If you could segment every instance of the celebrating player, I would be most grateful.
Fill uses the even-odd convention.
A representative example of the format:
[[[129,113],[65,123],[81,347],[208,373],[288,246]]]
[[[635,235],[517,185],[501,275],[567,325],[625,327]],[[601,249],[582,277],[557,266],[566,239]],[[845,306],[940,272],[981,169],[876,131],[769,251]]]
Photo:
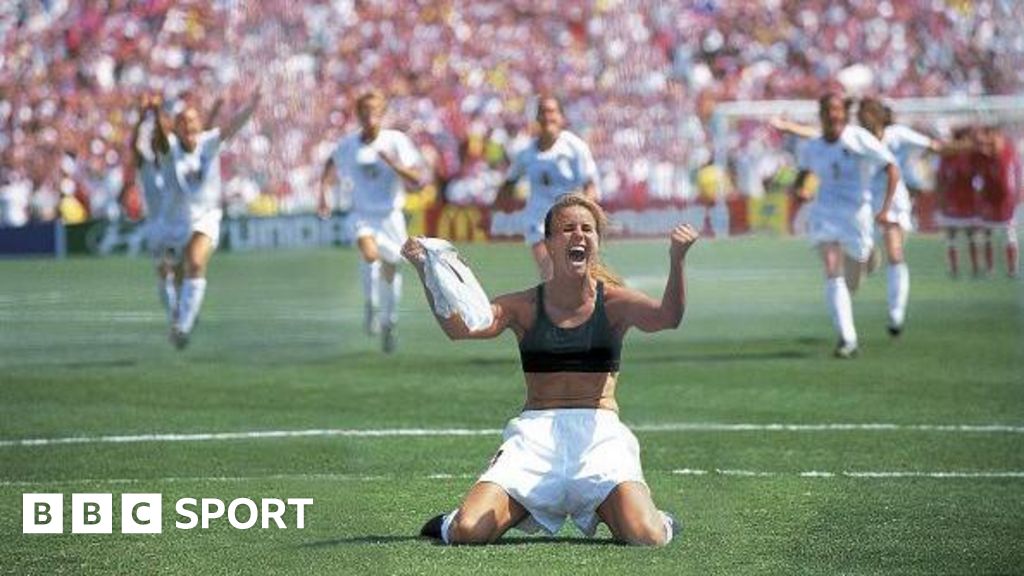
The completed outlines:
[[[387,102],[383,94],[375,90],[364,93],[357,99],[356,108],[360,130],[341,138],[323,172],[319,189],[319,213],[324,217],[329,215],[328,191],[335,177],[343,184],[350,187],[352,195],[352,211],[348,218],[348,224],[362,257],[360,268],[365,304],[365,327],[368,334],[382,333],[382,348],[387,353],[393,352],[397,344],[395,331],[402,281],[397,265],[401,257],[400,251],[407,238],[405,217],[402,211],[405,201],[405,188],[418,189],[423,185],[422,157],[410,139],[400,131],[382,128]]]
[[[885,247],[888,266],[887,275],[887,297],[889,316],[888,331],[895,337],[903,331],[910,286],[909,270],[905,260],[905,234],[912,229],[911,216],[911,203],[909,191],[901,177],[885,219],[879,222]],[[894,154],[901,174],[908,173],[909,162],[914,150],[941,151],[943,147],[941,143],[906,126],[892,123],[892,111],[876,98],[863,98],[858,107],[858,121]],[[877,214],[881,211],[888,185],[888,173],[884,170],[878,170],[872,178],[872,208]]]
[[[457,313],[446,319],[434,316],[450,339],[489,339],[511,330],[517,338],[526,385],[525,410],[506,425],[503,445],[455,512],[429,520],[420,533],[450,543],[492,543],[512,527],[556,533],[569,515],[580,530],[591,536],[602,520],[616,539],[630,544],[659,545],[669,543],[678,527],[673,519],[656,508],[643,477],[636,438],[618,419],[615,395],[623,336],[632,327],[648,332],[677,328],[685,310],[685,256],[699,236],[688,224],[674,228],[670,239],[668,280],[660,302],[626,287],[599,262],[600,244],[606,221],[600,206],[578,193],[561,197],[545,216],[545,244],[552,261],[552,276],[534,288],[496,297],[492,302],[493,324],[476,332],[470,331]],[[424,249],[416,239],[408,240],[402,254],[415,265],[424,283]],[[434,305],[429,288],[426,297]]]
[[[207,287],[206,273],[209,261],[218,244],[220,235],[222,187],[220,169],[220,155],[223,144],[231,139],[247,122],[258,105],[261,93],[256,89],[247,104],[222,127],[205,129],[196,106],[187,105],[177,114],[173,133],[167,134],[160,122],[154,124],[154,138],[165,185],[171,192],[171,198],[164,206],[165,239],[175,258],[183,260],[183,277],[170,337],[173,344],[182,350],[187,344],[198,317]],[[151,109],[156,113],[156,106],[152,104]]]
[[[566,193],[579,190],[589,199],[596,201],[599,196],[597,167],[590,149],[582,139],[564,128],[565,121],[559,100],[551,96],[542,96],[538,101],[537,120],[540,134],[527,147],[514,158],[498,196],[496,203],[505,202],[514,192],[517,181],[525,176],[528,180],[530,193],[523,214],[523,233],[527,244],[531,247],[541,278],[546,280],[552,276],[551,259],[546,250],[544,223],[545,215],[556,199]]]
[[[157,278],[158,293],[166,314],[169,326],[173,326],[177,310],[177,290],[174,263],[170,256],[165,233],[165,218],[171,198],[158,162],[153,139],[155,124],[163,121],[159,111],[161,99],[154,95],[147,94],[142,97],[139,117],[134,129],[131,141],[131,151],[136,167],[137,178],[141,188],[145,214],[145,235],[147,244],[154,261]]]
[[[888,217],[899,180],[899,172],[894,155],[876,138],[862,127],[848,125],[848,103],[838,93],[827,93],[819,99],[819,113],[823,135],[810,141],[802,148],[799,163],[800,171],[793,186],[796,191],[802,188],[809,173],[814,173],[819,179],[818,195],[811,207],[809,222],[811,239],[820,250],[826,276],[826,302],[840,339],[834,351],[837,358],[851,358],[857,354],[858,346],[851,296],[858,288],[873,246],[871,178],[877,170],[884,169],[886,181],[885,193],[873,219],[880,224],[888,222]]]

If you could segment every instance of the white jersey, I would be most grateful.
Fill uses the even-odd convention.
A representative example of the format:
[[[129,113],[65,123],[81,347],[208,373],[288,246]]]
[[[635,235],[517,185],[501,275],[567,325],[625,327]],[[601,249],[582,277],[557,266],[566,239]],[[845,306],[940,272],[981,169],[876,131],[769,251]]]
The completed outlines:
[[[167,180],[172,183],[176,198],[171,202],[173,211],[179,211],[186,207],[190,220],[197,220],[206,213],[220,208],[222,193],[222,186],[220,165],[221,138],[219,129],[215,128],[198,134],[196,147],[191,151],[186,151],[174,134],[168,135],[169,149],[167,156],[168,161],[164,173]]]
[[[836,142],[828,142],[822,137],[811,140],[800,151],[799,168],[813,171],[820,180],[816,202],[819,209],[844,211],[855,210],[871,201],[871,183],[876,173],[887,165],[897,162],[895,157],[884,144],[864,128],[850,125],[845,127]]]
[[[893,124],[886,127],[883,132],[882,141],[893,153],[897,161],[903,180],[909,184],[915,184],[912,180],[912,176],[915,172],[911,162],[918,152],[931,149],[934,145],[934,140],[928,136],[916,131],[905,125]]]
[[[908,231],[911,227],[910,213],[912,208],[906,179],[913,173],[909,162],[915,151],[930,148],[933,143],[932,139],[905,126],[899,125],[890,125],[883,131],[882,142],[893,154],[900,171],[900,177],[897,183],[891,208],[887,215],[890,220]],[[874,212],[881,210],[884,201],[888,183],[887,171],[883,167],[877,170],[872,179],[872,204]]]
[[[350,189],[353,212],[364,214],[383,214],[404,208],[405,192],[403,180],[381,157],[380,153],[386,154],[402,167],[417,167],[422,165],[422,158],[410,139],[403,132],[383,128],[371,143],[363,143],[360,131],[341,138],[331,157],[340,183]]]
[[[598,175],[596,163],[588,146],[581,138],[566,130],[562,130],[552,146],[545,150],[538,150],[538,140],[534,140],[514,158],[505,181],[514,182],[525,176],[529,182],[530,195],[525,210],[527,214],[543,216],[560,195],[579,190],[589,183],[598,184]]]

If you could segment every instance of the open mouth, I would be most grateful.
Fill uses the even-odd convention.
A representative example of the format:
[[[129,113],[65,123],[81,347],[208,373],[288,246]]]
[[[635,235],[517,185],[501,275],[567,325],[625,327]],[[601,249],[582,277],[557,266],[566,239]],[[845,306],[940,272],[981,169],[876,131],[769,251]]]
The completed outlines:
[[[585,247],[581,246],[573,246],[569,248],[568,255],[569,261],[575,263],[581,263],[586,261],[587,255]]]

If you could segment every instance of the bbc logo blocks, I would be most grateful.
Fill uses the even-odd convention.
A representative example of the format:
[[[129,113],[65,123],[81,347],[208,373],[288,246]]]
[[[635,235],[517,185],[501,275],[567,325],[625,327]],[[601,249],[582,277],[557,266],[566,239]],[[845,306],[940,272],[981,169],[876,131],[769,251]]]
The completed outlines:
[[[114,516],[113,496],[108,493],[76,493],[71,495],[71,534],[111,534],[113,530]],[[23,534],[60,534],[64,532],[64,494],[55,494],[23,493]],[[156,534],[162,532],[162,499],[160,494],[126,494],[120,497],[121,532],[127,534]]]
[[[185,497],[177,500],[174,509],[178,516],[174,523],[175,528],[185,530],[210,528],[213,522],[218,519],[236,529],[289,529],[289,524],[296,529],[305,529],[306,508],[314,504],[313,498],[263,498],[256,500],[244,497],[232,499],[227,505],[222,499]],[[70,505],[71,534],[112,534],[114,530],[115,508],[115,495],[107,493],[72,493]],[[120,532],[124,534],[158,534],[162,532],[162,495],[154,493],[126,493],[120,495]],[[23,493],[23,534],[64,534],[64,495],[59,493]]]

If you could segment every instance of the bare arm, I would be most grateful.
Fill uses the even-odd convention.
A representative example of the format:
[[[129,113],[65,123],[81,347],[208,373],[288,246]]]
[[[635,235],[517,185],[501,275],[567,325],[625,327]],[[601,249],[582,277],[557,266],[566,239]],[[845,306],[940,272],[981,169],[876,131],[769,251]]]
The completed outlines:
[[[882,224],[889,222],[887,215],[892,203],[900,176],[898,167],[893,163],[886,165],[887,183],[886,194],[880,210],[875,216],[875,221]]]
[[[807,179],[810,175],[810,171],[802,168],[798,173],[790,189],[790,194],[802,199],[808,199],[810,196],[806,189],[806,185]]]
[[[258,88],[253,94],[248,104],[240,111],[225,125],[221,127],[221,142],[226,142],[232,138],[245,124],[250,118],[259,104],[261,97],[261,92]]]
[[[677,328],[681,323],[685,310],[686,302],[685,279],[685,260],[688,250],[699,239],[699,234],[691,225],[685,224],[676,227],[671,234],[669,276],[660,302],[639,292],[625,289],[622,294],[624,301],[624,329],[634,326],[645,332],[652,332]]]
[[[385,153],[381,152],[379,154],[382,160],[396,172],[403,180],[406,186],[414,190],[418,190],[424,186],[423,175],[418,167],[401,165],[398,160]]]
[[[146,116],[149,111],[147,98],[143,98],[143,105],[139,111],[139,117],[133,128],[131,136],[130,145],[131,156],[136,167],[141,166],[143,159],[140,151],[138,142],[142,126],[145,121]]]
[[[215,123],[224,102],[223,98],[218,97],[215,101],[207,116],[204,126],[213,126]]]
[[[159,109],[161,104],[158,97],[151,100],[146,110],[152,111],[155,116],[153,135],[153,149],[158,154],[167,154],[169,151],[169,143],[168,136],[164,128],[163,119]]]
[[[778,117],[774,117],[768,122],[772,127],[782,132],[802,138],[809,139],[815,138],[820,136],[820,132],[810,126],[791,121]]]
[[[513,181],[505,180],[499,189],[494,201],[494,206],[499,207],[508,206],[511,202],[515,189],[515,182]]]
[[[498,336],[506,329],[514,325],[514,312],[516,305],[516,300],[523,297],[523,293],[518,293],[500,296],[494,299],[491,304],[494,320],[490,326],[481,330],[471,331],[466,325],[460,315],[454,314],[448,318],[443,318],[435,313],[434,316],[442,330],[450,340],[475,339],[489,339]],[[414,238],[409,238],[403,246],[402,254],[415,268],[422,285],[431,310],[435,310],[435,305],[431,291],[426,287],[425,274],[425,266],[426,252],[422,245]]]
[[[318,214],[321,218],[325,218],[329,217],[331,208],[328,199],[329,198],[328,191],[334,183],[336,179],[334,172],[334,162],[333,157],[328,159],[323,170],[318,188]]]
[[[596,184],[592,181],[585,184],[582,190],[583,195],[588,199],[594,202],[598,202],[599,201]]]

